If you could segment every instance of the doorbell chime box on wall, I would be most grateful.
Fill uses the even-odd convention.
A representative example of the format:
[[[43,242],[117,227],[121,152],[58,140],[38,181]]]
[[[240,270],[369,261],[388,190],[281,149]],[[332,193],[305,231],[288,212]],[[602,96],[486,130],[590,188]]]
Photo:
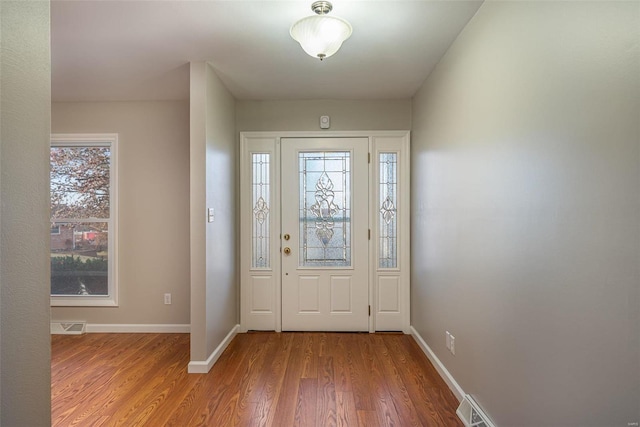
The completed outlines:
[[[323,129],[329,129],[330,127],[330,117],[328,116],[321,116],[320,119],[320,128]]]

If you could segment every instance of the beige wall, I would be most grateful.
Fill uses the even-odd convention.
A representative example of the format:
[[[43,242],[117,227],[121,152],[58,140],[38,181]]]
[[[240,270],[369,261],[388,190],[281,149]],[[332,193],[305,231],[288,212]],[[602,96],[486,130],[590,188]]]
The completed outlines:
[[[640,422],[640,294],[640,63],[640,2],[485,2],[418,93],[413,102],[412,181],[413,270],[412,275],[412,323],[466,392],[474,395],[499,426],[584,426],[623,425]],[[445,349],[445,330],[456,336],[456,356]]]
[[[304,131],[319,130],[319,117],[328,114],[331,118],[331,130],[406,130],[411,128],[411,99],[401,99],[399,100],[305,100],[283,101],[237,101],[236,106],[237,127],[238,132],[247,131]]]
[[[52,133],[115,133],[119,135],[118,147],[119,177],[119,307],[52,307],[52,320],[82,320],[96,324],[170,324],[189,325],[189,273],[189,105],[187,101],[52,103]],[[172,305],[164,305],[164,293],[172,293]]]
[[[219,79],[208,63],[191,63],[190,136],[191,170],[190,174],[191,236],[191,362],[203,362],[210,356],[239,321],[238,299],[237,248],[238,233],[237,210],[237,146],[235,132],[235,100]],[[206,216],[207,208],[214,208],[215,220],[208,224]]]
[[[49,278],[48,244],[49,212],[48,174],[50,118],[50,86],[49,1],[14,2],[0,1],[0,169],[1,175],[0,240],[0,426],[50,426],[50,354],[48,282]]]

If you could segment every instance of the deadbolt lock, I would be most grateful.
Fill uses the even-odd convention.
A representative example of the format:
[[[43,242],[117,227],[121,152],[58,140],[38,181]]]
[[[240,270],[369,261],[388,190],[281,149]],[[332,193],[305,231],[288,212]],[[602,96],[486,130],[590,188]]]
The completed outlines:
[[[290,235],[288,234],[284,234],[283,238],[284,238],[285,241],[288,241],[290,239]]]
[[[289,255],[291,253],[291,249],[289,247],[285,247],[283,250],[284,254]]]

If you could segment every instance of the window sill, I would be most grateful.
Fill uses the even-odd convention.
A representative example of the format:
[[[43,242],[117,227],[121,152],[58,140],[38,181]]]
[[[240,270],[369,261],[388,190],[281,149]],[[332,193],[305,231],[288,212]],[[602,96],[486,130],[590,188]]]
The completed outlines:
[[[119,307],[118,303],[116,299],[112,297],[83,297],[55,296],[51,296],[50,301],[51,307]]]

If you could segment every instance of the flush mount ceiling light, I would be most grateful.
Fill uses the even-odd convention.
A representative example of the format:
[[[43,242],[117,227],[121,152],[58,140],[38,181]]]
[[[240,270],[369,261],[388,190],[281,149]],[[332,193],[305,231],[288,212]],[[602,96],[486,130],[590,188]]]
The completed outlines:
[[[344,19],[327,15],[332,9],[332,4],[328,1],[316,1],[310,7],[317,15],[304,18],[294,23],[290,30],[290,34],[293,39],[299,42],[304,51],[312,57],[316,57],[322,60],[335,54],[341,46],[343,42],[351,36],[352,32],[352,26]]]

